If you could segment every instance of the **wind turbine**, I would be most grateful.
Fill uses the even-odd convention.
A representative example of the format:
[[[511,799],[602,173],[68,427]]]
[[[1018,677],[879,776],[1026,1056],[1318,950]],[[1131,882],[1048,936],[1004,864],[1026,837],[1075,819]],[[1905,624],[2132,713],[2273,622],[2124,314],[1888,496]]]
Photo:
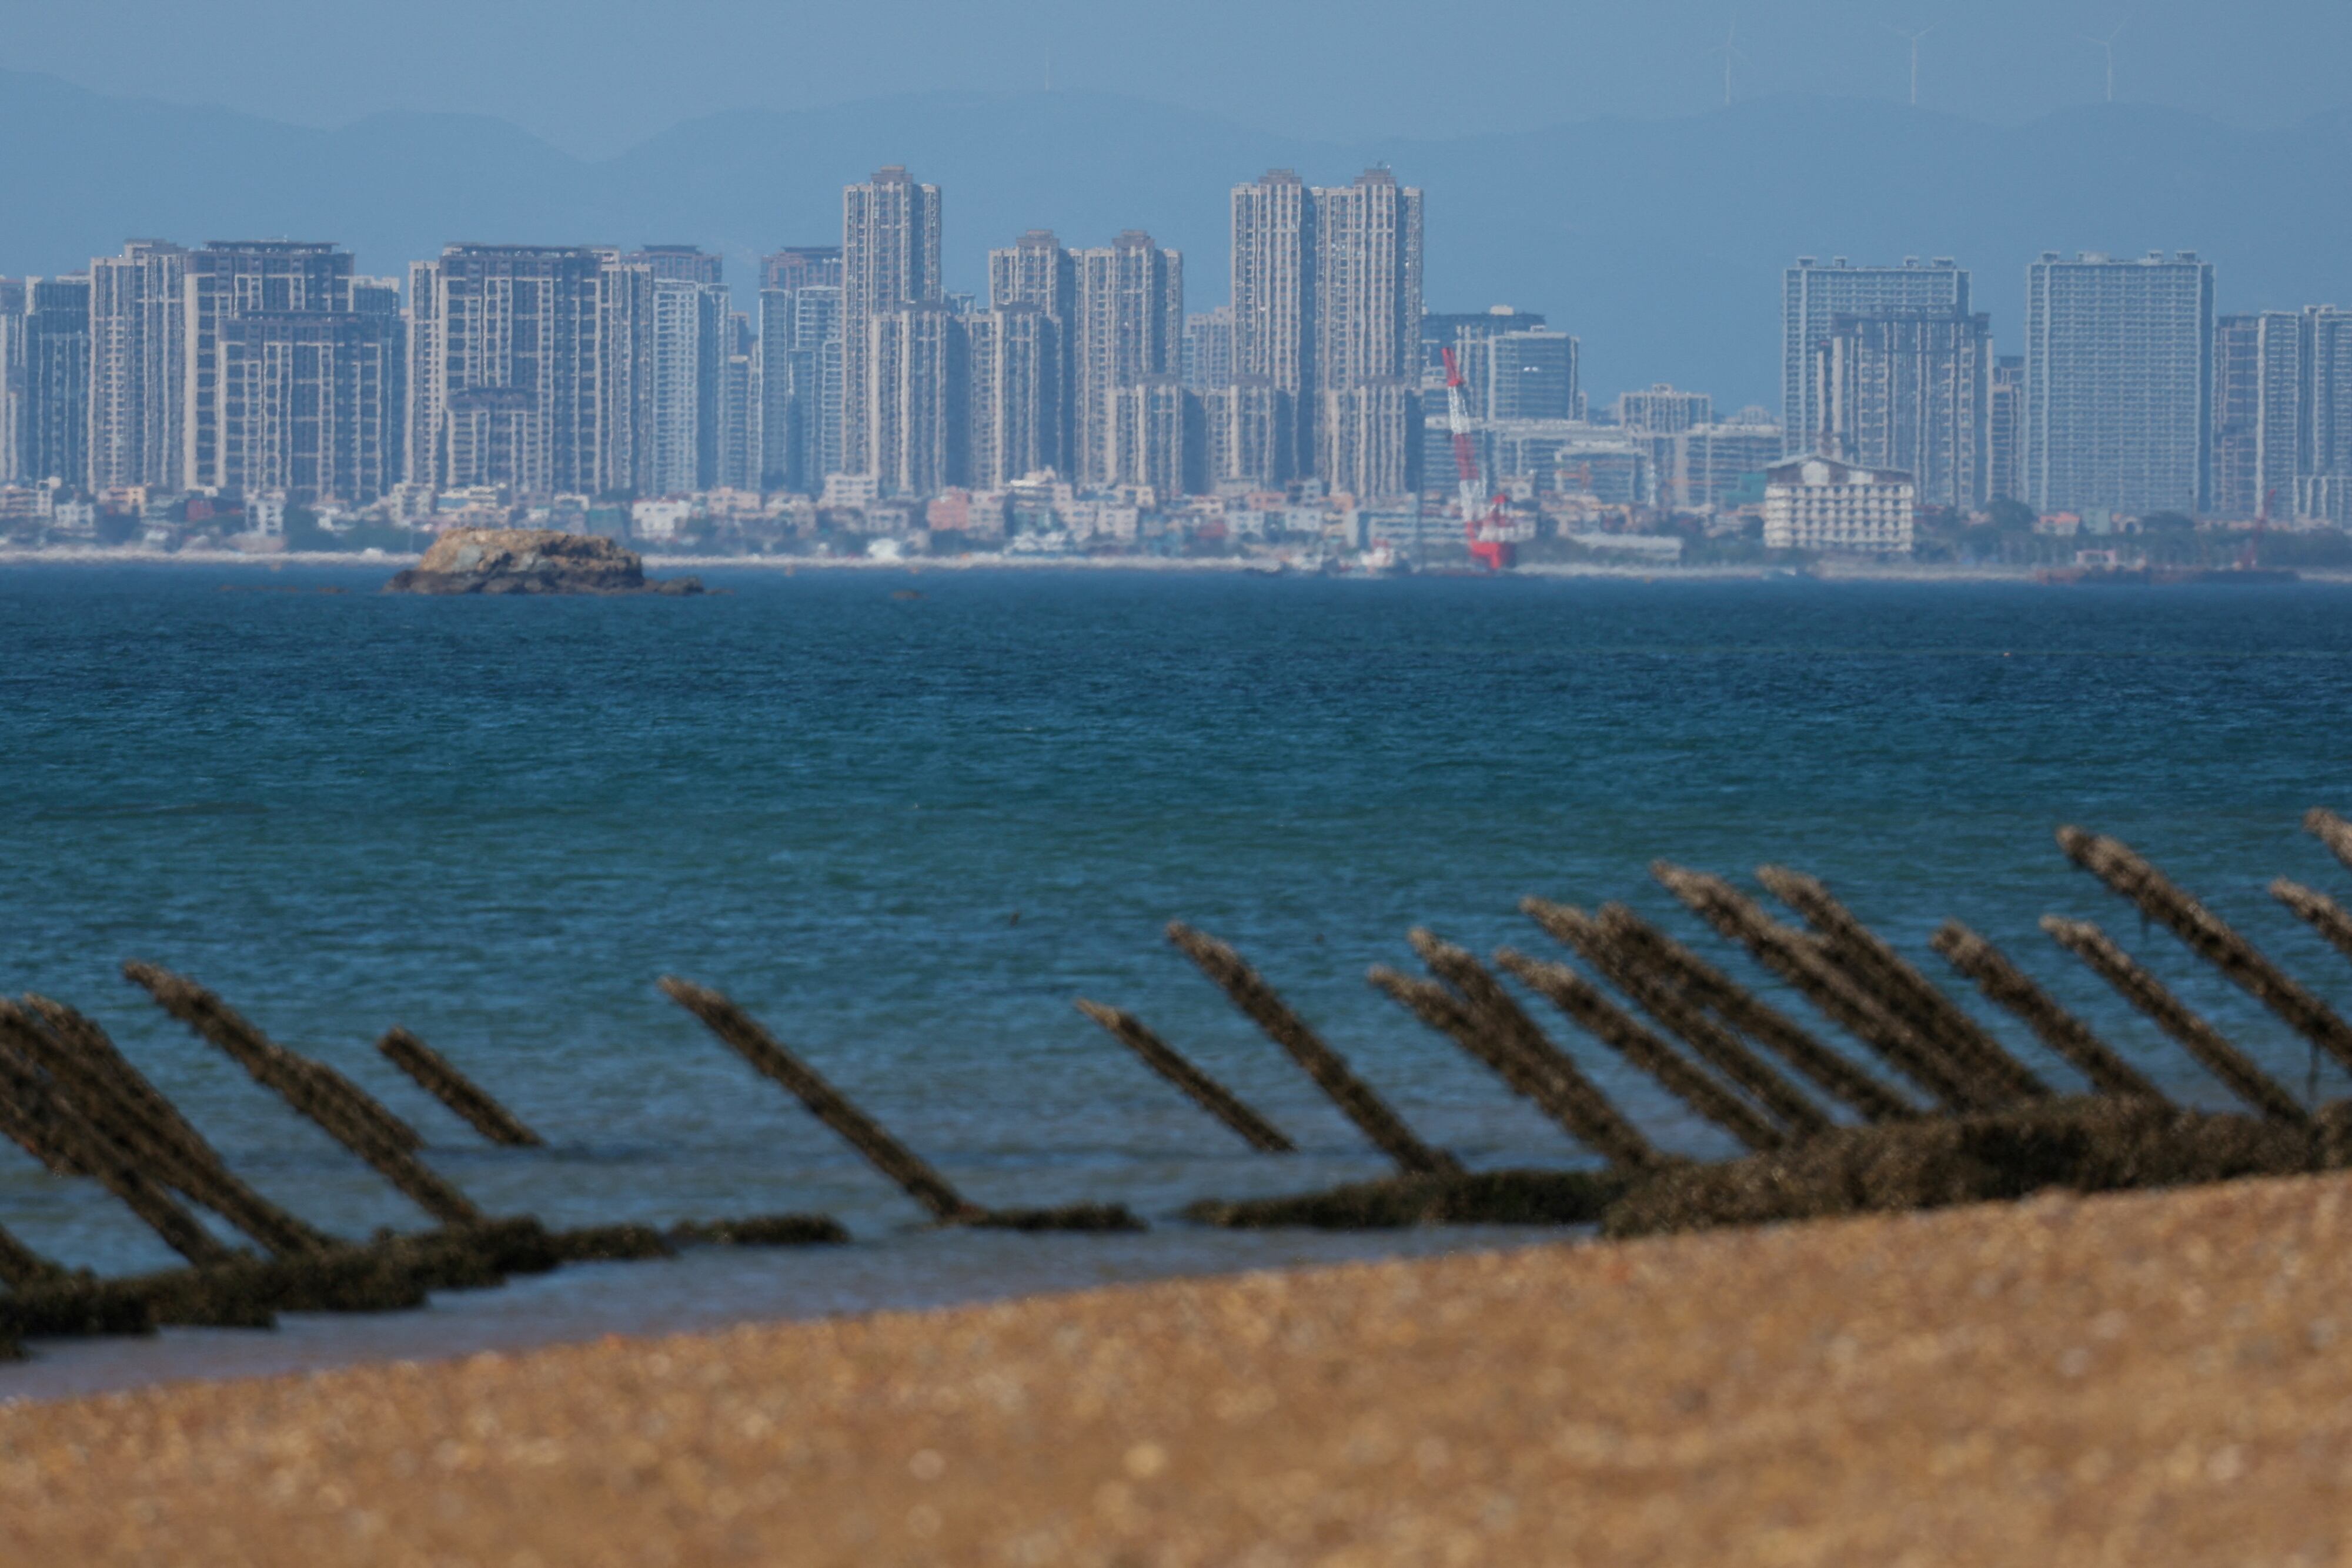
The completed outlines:
[[[1724,60],[1724,104],[1728,107],[1734,101],[1733,89],[1733,68],[1735,61],[1746,57],[1736,47],[1737,16],[1734,16],[1727,29],[1725,42],[1708,52],[1721,54]]]
[[[1921,39],[1934,31],[1941,23],[1935,23],[1911,31],[1887,25],[1888,30],[1908,41],[1910,53],[1910,105],[1916,108],[1918,102],[1918,90],[1919,47]]]
[[[2103,38],[2085,35],[2082,36],[2084,40],[2102,47],[2105,56],[2105,100],[2111,104],[2115,99],[2115,45],[2125,28],[2125,24],[2120,23]]]

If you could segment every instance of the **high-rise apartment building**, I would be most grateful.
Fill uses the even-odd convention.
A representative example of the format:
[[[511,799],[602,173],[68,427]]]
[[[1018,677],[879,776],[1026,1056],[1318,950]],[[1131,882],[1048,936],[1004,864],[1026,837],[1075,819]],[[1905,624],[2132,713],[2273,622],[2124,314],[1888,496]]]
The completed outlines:
[[[438,259],[411,264],[408,469],[411,479],[440,487],[505,485],[520,495],[593,494],[607,487],[607,434],[618,424],[607,400],[621,394],[606,373],[607,256],[588,247],[451,245]]]
[[[214,352],[217,387],[216,469],[222,487],[250,497],[274,494],[301,505],[330,500],[363,505],[402,481],[405,371],[404,324],[397,307],[397,287],[387,280],[352,280],[343,309],[239,310],[217,323]]]
[[[997,491],[1030,475],[1055,467],[1060,447],[1059,425],[1066,402],[1059,384],[1066,359],[1061,348],[1061,322],[1041,305],[1015,298],[965,319],[970,369],[969,480],[974,488]]]
[[[1823,267],[1812,256],[1802,256],[1784,275],[1782,333],[1782,426],[1789,453],[1811,451],[1820,445],[1828,428],[1825,412],[1815,399],[1814,359],[1837,316],[1870,317],[1894,314],[1966,315],[1969,310],[1969,275],[1948,257],[1935,257],[1923,267],[1916,257],[1907,257],[1900,267],[1854,267],[1841,256]]]
[[[89,471],[89,309],[91,285],[87,275],[26,279],[23,351],[23,390],[18,434],[18,476],[26,484],[55,480],[78,490],[87,485]]]
[[[1146,233],[1128,230],[1109,246],[1076,254],[1076,301],[1074,478],[1089,486],[1123,482],[1118,476],[1133,465],[1123,457],[1118,433],[1118,392],[1149,379],[1174,375],[1180,367],[1183,317],[1181,256],[1156,246]]]
[[[1223,306],[1207,312],[1188,315],[1184,325],[1180,375],[1187,389],[1197,393],[1230,385],[1234,376],[1234,314],[1231,306]]]
[[[838,284],[799,283],[792,287],[762,289],[760,318],[763,486],[814,494],[823,488],[824,475],[841,470],[842,390],[841,288]],[[806,276],[786,270],[781,277]]]
[[[762,371],[759,343],[747,313],[726,312],[726,357],[721,367],[718,402],[718,440],[714,482],[718,486],[755,493],[763,489]]]
[[[1990,320],[1987,315],[1891,311],[1866,315],[1837,314],[1815,350],[1815,382],[1807,397],[1824,421],[1822,453],[1860,465],[1910,473],[1917,504],[1958,508],[1979,507],[1986,499],[1991,361]]]
[[[994,309],[1020,304],[1036,308],[1051,321],[1059,361],[1052,391],[1054,402],[1045,412],[1047,423],[1040,434],[1047,457],[1038,467],[1050,467],[1067,478],[1077,472],[1076,417],[1080,317],[1078,260],[1050,230],[1034,229],[1024,234],[1013,246],[990,251],[990,304]]]
[[[1385,454],[1409,452],[1415,418],[1423,307],[1423,197],[1419,189],[1401,185],[1387,169],[1374,167],[1347,187],[1318,188],[1314,192],[1313,384],[1318,418],[1314,448],[1316,473],[1334,487],[1365,499],[1402,495],[1402,489],[1367,489],[1367,485],[1402,483]],[[1362,420],[1393,418],[1402,422],[1393,430],[1368,433]],[[1374,388],[1362,397],[1335,401],[1331,395]]]
[[[23,476],[20,463],[26,405],[26,348],[27,285],[26,279],[0,277],[0,484],[17,484]]]
[[[866,473],[874,479],[876,493],[882,497],[915,497],[929,495],[961,478],[970,424],[964,401],[970,382],[962,320],[940,298],[870,312],[866,317],[863,379],[866,401],[861,413],[866,447]]]
[[[330,243],[273,240],[211,243],[185,256],[184,349],[182,362],[187,391],[181,416],[184,445],[180,480],[191,488],[223,488],[228,485],[222,465],[222,422],[227,392],[220,379],[217,350],[222,325],[244,312],[335,312],[350,310],[352,256]]]
[[[1669,383],[1657,382],[1645,391],[1631,391],[1620,393],[1615,403],[1616,422],[1627,430],[1653,435],[1668,436],[1714,422],[1713,401],[1707,393],[1677,390]]]
[[[1188,407],[1191,401],[1178,376],[1158,372],[1121,385],[1111,394],[1110,483],[1150,487],[1164,501],[1186,492]]]
[[[91,265],[89,482],[94,488],[147,485],[169,491],[180,490],[184,451],[186,251],[156,239],[128,242],[120,256],[94,258]]]
[[[1357,381],[1349,386],[1326,389],[1321,395],[1325,478],[1332,493],[1350,496],[1360,503],[1392,499],[1413,493],[1419,463],[1413,442],[1419,427],[1417,382],[1398,375]]]
[[[1250,470],[1235,476],[1277,485],[1311,465],[1317,327],[1317,205],[1304,182],[1291,170],[1272,170],[1253,183],[1234,187],[1231,198],[1231,284],[1234,316],[1234,385],[1251,385],[1252,394],[1235,404],[1251,410],[1254,423],[1280,428],[1283,448],[1256,456],[1256,428],[1250,440],[1229,448],[1235,455],[1249,453]],[[1268,394],[1286,405],[1277,413],[1263,406]]]
[[[2306,318],[2302,312],[2269,311],[2221,317],[2215,322],[2213,368],[2213,435],[2211,509],[2222,517],[2241,519],[2293,514],[2296,478],[2310,471],[2305,391]]]
[[[1580,343],[1576,337],[1539,328],[1495,334],[1486,340],[1486,417],[1500,420],[1567,420],[1580,417]]]
[[[2022,495],[2023,392],[2023,356],[1998,356],[1994,362],[1988,400],[1988,499],[2020,500]]]
[[[1205,452],[1195,468],[1210,490],[1224,483],[1263,487],[1278,486],[1294,475],[1297,442],[1294,422],[1297,403],[1293,396],[1262,376],[1239,376],[1229,385],[1195,394],[1202,404],[1202,427]]]
[[[843,345],[841,463],[844,472],[884,477],[895,495],[906,474],[923,469],[907,461],[917,448],[944,450],[944,434],[920,438],[909,448],[905,430],[893,426],[890,452],[882,451],[874,420],[881,411],[907,411],[903,380],[883,388],[869,362],[877,340],[918,350],[912,360],[896,360],[889,369],[893,378],[903,377],[908,363],[923,363],[935,347],[942,360],[952,328],[930,320],[898,324],[877,337],[874,323],[883,316],[940,302],[943,293],[940,267],[940,193],[938,186],[916,183],[903,166],[881,168],[866,183],[845,187],[841,325]],[[922,391],[920,399],[944,399],[946,388]]]
[[[2352,316],[2331,306],[2221,317],[2214,327],[2212,511],[2225,517],[2343,521],[2352,510]]]
[[[728,297],[723,286],[678,277],[655,275],[652,285],[650,372],[643,405],[648,421],[649,465],[640,492],[648,497],[680,496],[712,486],[719,465],[721,380],[727,357]]]
[[[842,248],[836,246],[784,247],[761,258],[761,290],[794,291],[808,287],[840,287],[842,281]]]
[[[2101,509],[2137,516],[2162,510],[2197,512],[2210,499],[2214,289],[2212,268],[2190,252],[2122,261],[2088,252],[2069,262],[2052,251],[2030,266],[2025,321],[2026,428],[2023,501],[2042,511]]]
[[[2301,517],[2329,520],[2340,527],[2352,524],[2352,313],[2329,306],[2306,308],[2304,348],[2306,458],[2303,476],[2298,479],[2294,513]]]

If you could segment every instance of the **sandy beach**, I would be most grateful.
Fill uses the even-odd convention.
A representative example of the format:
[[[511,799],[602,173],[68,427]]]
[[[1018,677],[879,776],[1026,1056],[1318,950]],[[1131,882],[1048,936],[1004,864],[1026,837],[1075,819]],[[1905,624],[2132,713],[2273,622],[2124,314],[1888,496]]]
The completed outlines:
[[[1615,1245],[1578,1246],[1094,1291],[999,1306],[590,1345],[0,1408],[0,1533],[13,1563],[288,1564],[1008,1563],[2321,1563],[2342,1558],[2352,1458],[2350,1181],[2324,1176]]]

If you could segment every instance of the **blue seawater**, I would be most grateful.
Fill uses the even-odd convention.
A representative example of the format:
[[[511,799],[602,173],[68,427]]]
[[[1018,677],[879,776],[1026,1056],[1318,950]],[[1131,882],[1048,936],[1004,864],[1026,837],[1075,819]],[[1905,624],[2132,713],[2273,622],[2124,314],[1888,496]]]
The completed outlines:
[[[819,1209],[859,1237],[852,1248],[573,1270],[396,1319],[306,1321],[276,1340],[217,1333],[64,1351],[0,1378],[0,1394],[215,1369],[984,1295],[1089,1281],[1509,1239],[1486,1234],[1233,1239],[1171,1221],[1187,1198],[1286,1190],[1381,1173],[1381,1161],[1160,935],[1178,916],[1234,941],[1423,1134],[1478,1167],[1581,1159],[1560,1133],[1364,983],[1370,963],[1412,964],[1403,933],[1418,923],[1480,949],[1547,944],[1514,910],[1521,894],[1633,902],[1770,991],[1649,881],[1655,856],[1738,874],[1770,861],[1811,870],[1933,973],[1925,936],[1950,915],[1982,929],[2184,1097],[2221,1104],[2220,1091],[2036,931],[2050,910],[2096,919],[2299,1090],[2310,1068],[2302,1042],[2056,852],[2051,829],[2074,821],[2130,840],[2327,996],[2352,1009],[2352,971],[2263,891],[2281,873],[2345,894],[2352,881],[2297,824],[2306,806],[2351,806],[2352,592],[2329,585],[2061,591],[2017,586],[1309,580],[1136,572],[708,572],[729,593],[698,600],[448,600],[379,596],[380,570],[37,566],[0,572],[0,986],[67,998],[94,1014],[259,1187],[348,1235],[422,1217],[119,977],[121,960],[144,957],[200,977],[276,1037],[347,1070],[427,1134],[429,1159],[489,1207],[568,1223]],[[723,988],[979,1200],[1007,1205],[1116,1198],[1157,1221],[1147,1238],[948,1237],[654,989],[666,972]],[[0,1151],[0,1223],[58,1260],[110,1272],[164,1265],[170,1257],[89,1185],[54,1178]],[[1298,1157],[1254,1156],[1071,1009],[1079,995],[1130,1008],[1298,1138]],[[549,1137],[546,1151],[490,1150],[374,1055],[370,1042],[397,1022],[438,1047]],[[1700,1154],[1724,1144],[1582,1041],[1596,1075],[1662,1139]]]

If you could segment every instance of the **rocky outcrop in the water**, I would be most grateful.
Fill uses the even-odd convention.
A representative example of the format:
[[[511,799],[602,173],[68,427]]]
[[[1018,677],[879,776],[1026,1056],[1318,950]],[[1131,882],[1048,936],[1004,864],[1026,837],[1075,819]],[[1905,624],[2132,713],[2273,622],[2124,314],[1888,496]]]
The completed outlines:
[[[384,591],[436,594],[696,594],[705,591],[698,579],[648,580],[640,557],[610,539],[548,530],[460,529],[442,534],[417,567],[402,570],[387,583]]]

